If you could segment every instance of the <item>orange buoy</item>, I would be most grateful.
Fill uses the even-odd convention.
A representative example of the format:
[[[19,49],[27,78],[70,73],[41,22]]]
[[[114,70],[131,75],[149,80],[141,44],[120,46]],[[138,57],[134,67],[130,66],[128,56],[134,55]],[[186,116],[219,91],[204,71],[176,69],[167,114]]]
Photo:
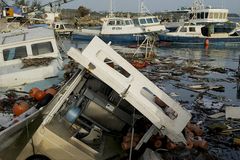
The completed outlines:
[[[46,94],[50,94],[54,96],[57,92],[57,90],[53,88],[48,88],[45,92]]]
[[[14,115],[19,116],[20,115],[29,109],[29,107],[28,103],[25,103],[27,102],[20,100],[22,101],[17,101],[13,106],[12,110],[13,110]]]
[[[36,92],[40,90],[40,89],[36,87],[33,88],[29,91],[29,95],[34,98],[36,93],[38,93]]]
[[[210,39],[206,38],[204,43],[204,47],[207,49],[209,46],[209,40]]]
[[[147,66],[149,64],[147,62],[143,61],[134,61],[131,63],[135,68],[140,69],[141,69]]]
[[[37,91],[34,97],[37,101],[40,101],[45,97],[46,93],[44,91],[40,90],[38,91]]]

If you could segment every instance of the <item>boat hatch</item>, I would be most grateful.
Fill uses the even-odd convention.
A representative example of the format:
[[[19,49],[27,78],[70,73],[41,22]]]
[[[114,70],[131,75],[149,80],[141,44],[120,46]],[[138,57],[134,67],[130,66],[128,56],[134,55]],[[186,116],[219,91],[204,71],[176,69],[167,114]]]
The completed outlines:
[[[178,102],[175,101],[142,74],[123,58],[108,45],[101,40],[97,37],[94,38],[82,53],[77,49],[71,48],[68,53],[69,56],[79,63],[106,84],[117,92],[121,98],[127,101],[142,114],[153,123],[154,127],[170,138],[173,142],[186,142],[181,132],[187,124],[191,118],[191,114],[183,108],[181,106]],[[175,112],[174,117],[166,114],[156,101],[156,98],[163,102],[165,104],[172,110]],[[106,60],[111,60],[115,64],[121,68],[123,72],[119,71],[107,64],[106,65]]]

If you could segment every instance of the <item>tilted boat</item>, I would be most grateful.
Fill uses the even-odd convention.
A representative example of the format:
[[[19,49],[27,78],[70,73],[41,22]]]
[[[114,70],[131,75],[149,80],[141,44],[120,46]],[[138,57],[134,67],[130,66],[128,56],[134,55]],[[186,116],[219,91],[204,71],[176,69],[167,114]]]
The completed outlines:
[[[27,94],[32,87],[39,87],[39,93],[40,95],[40,89],[46,89],[62,81],[58,76],[62,69],[63,63],[60,53],[58,49],[53,30],[45,28],[36,28],[32,29],[27,29],[6,33],[0,35],[0,144],[1,142],[0,151],[0,158],[7,159],[1,156],[6,155],[6,150],[12,150],[7,147],[12,146],[14,149],[13,144],[21,142],[18,138],[29,125],[29,124],[34,122],[38,119],[43,106],[50,101],[51,97],[48,97],[42,105],[27,95]],[[19,112],[22,108],[21,103],[26,105],[24,111],[19,114]],[[14,105],[18,105],[18,114],[14,113]],[[45,97],[44,92],[41,92]]]
[[[174,142],[186,142],[184,137],[182,131],[189,121],[191,117],[190,113],[181,107],[181,105],[175,101],[144,76],[136,69],[109,46],[96,36],[85,49],[82,53],[78,50],[73,48],[69,50],[68,55],[80,64],[81,72],[71,81],[65,84],[68,88],[64,95],[54,97],[51,104],[47,106],[45,114],[46,116],[41,125],[32,137],[32,141],[27,144],[17,159],[22,160],[30,156],[35,157],[48,157],[53,160],[65,159],[69,160],[106,159],[120,156],[123,151],[122,147],[127,150],[132,147],[135,150],[139,150],[143,144],[148,142],[151,136],[160,133],[166,136]],[[131,146],[130,141],[122,142],[123,136],[129,133],[133,138],[139,132],[143,133]],[[167,111],[156,102],[156,98],[166,105]],[[110,66],[109,61],[113,63]]]
[[[6,88],[11,87],[17,86],[34,82],[46,79],[52,77],[56,76],[62,68],[63,62],[59,51],[57,45],[53,31],[49,29],[39,27],[41,28],[26,29],[3,34],[0,35],[0,86],[1,88],[6,87]]]

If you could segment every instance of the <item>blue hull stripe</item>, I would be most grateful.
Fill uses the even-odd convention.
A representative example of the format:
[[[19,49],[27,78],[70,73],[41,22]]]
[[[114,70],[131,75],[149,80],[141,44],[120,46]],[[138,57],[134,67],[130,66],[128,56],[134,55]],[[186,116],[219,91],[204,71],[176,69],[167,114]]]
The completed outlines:
[[[231,45],[231,44],[235,46],[235,45],[239,45],[240,47],[240,36],[234,37],[223,38],[203,37],[187,37],[173,36],[160,34],[159,37],[160,42],[171,42],[172,44],[176,44],[193,45],[202,45],[204,44],[206,39],[210,40],[209,41],[209,45]]]
[[[104,41],[108,43],[110,41],[114,43],[135,43],[143,41],[145,38],[146,37],[142,34],[140,35],[126,34],[124,35],[99,35],[100,38]],[[78,40],[91,41],[93,39],[94,35],[80,34],[72,34],[72,39],[74,40]]]

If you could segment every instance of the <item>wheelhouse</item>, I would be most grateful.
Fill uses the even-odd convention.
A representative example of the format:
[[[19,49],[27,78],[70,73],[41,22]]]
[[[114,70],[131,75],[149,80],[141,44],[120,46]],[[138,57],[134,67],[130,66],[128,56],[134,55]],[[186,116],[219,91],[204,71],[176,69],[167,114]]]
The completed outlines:
[[[29,33],[24,31],[18,32],[20,33],[15,33],[3,34],[0,38],[0,66],[2,66],[10,64],[20,63],[22,58],[30,58],[51,57],[58,57],[59,53],[54,36],[55,35],[50,35],[50,33],[45,31],[42,27],[42,31],[44,30],[44,35],[37,39],[38,33],[37,33],[29,35]],[[30,29],[33,31],[32,34],[35,29]]]
[[[143,17],[133,18],[133,20],[134,24],[138,26],[144,26],[155,25],[159,25],[160,23],[159,19],[157,17],[153,16],[145,16],[147,17]]]

